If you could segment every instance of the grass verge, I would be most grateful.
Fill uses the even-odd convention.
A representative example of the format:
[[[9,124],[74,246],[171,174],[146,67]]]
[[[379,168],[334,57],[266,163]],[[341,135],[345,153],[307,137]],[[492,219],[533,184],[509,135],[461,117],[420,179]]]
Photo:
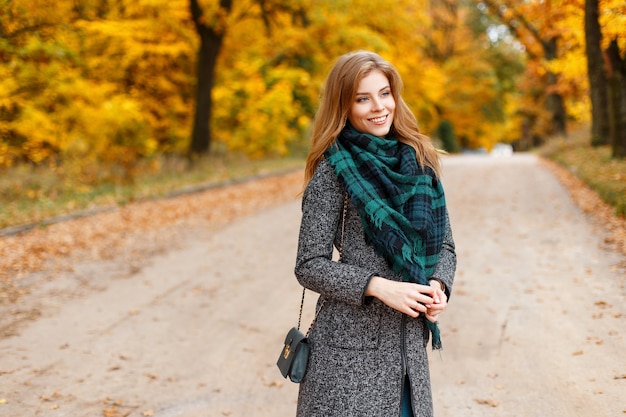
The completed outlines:
[[[602,200],[614,208],[616,215],[622,218],[626,217],[626,159],[611,159],[611,150],[609,146],[592,147],[590,141],[590,135],[587,128],[581,128],[570,135],[567,139],[557,138],[551,140],[538,150],[539,154],[560,164],[586,184],[599,195]]]
[[[62,177],[54,169],[26,165],[14,167],[0,175],[0,230],[22,225],[39,223],[55,217],[119,206],[142,200],[170,196],[190,189],[207,187],[241,180],[251,177],[260,176],[297,169],[304,167],[304,157],[299,156],[287,157],[275,157],[253,160],[241,155],[220,152],[200,159],[191,164],[183,157],[163,157],[150,161],[148,165],[139,168],[131,183],[116,183],[110,182],[94,185],[83,184],[72,178]]]

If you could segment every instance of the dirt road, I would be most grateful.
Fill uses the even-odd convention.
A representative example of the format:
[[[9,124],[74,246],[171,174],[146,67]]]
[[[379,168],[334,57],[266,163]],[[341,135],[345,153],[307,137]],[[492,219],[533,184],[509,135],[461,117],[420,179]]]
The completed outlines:
[[[49,280],[44,273],[35,274],[23,282],[37,282],[28,295],[20,298],[21,308],[37,304],[40,315],[24,321],[0,341],[0,417],[47,416],[98,416],[217,417],[222,416],[293,417],[298,386],[281,378],[275,365],[285,331],[296,322],[301,292],[292,274],[299,220],[299,200],[294,200],[248,215],[213,231],[188,223],[148,257],[135,260],[129,273],[127,261],[119,258],[76,263],[71,271]],[[517,155],[511,159],[480,156],[449,157],[445,162],[444,178],[458,253],[458,273],[450,306],[441,321],[445,351],[430,358],[437,417],[508,416],[614,417],[626,414],[626,320],[624,256],[605,247],[602,233],[572,204],[567,193],[549,171],[530,155]],[[307,298],[305,324],[310,320],[313,296]],[[2,314],[11,314],[10,307],[3,306]]]

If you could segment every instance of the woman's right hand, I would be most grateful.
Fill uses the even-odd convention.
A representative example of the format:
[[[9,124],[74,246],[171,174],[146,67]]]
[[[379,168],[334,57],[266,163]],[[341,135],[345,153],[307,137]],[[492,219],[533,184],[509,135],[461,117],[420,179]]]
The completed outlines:
[[[382,277],[374,276],[370,281],[365,293],[366,296],[372,296],[377,298],[390,307],[396,310],[415,318],[421,313],[426,313],[434,301],[435,290],[432,286],[406,282],[393,281]]]

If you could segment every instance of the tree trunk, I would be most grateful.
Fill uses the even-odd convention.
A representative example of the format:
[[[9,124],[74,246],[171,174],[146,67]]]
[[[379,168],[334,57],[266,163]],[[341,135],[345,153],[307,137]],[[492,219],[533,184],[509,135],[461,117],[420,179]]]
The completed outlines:
[[[606,52],[607,56],[608,102],[608,106],[610,130],[610,143],[612,147],[612,153],[614,158],[626,158],[626,59],[622,58],[620,52],[617,40],[613,38]]]
[[[567,136],[567,116],[563,98],[561,94],[553,91],[547,93],[546,102],[547,108],[552,116],[552,134]],[[557,58],[558,52],[557,38],[553,36],[550,40],[542,42],[545,54],[546,61],[551,61]],[[552,87],[557,85],[557,78],[555,74],[551,72],[548,72],[548,92]]]
[[[602,36],[599,21],[599,7],[598,0],[586,0],[585,5],[585,29],[586,51],[588,75],[590,87],[590,95],[592,110],[592,139],[591,141],[594,146],[609,144],[609,129],[607,87],[608,89],[606,75],[603,66],[603,56],[601,48],[601,40]]]
[[[192,134],[189,150],[189,155],[197,155],[209,152],[211,143],[210,121],[212,109],[212,97],[211,93],[214,81],[215,70],[218,55],[222,45],[225,32],[224,19],[231,10],[232,0],[220,0],[220,8],[216,14],[215,23],[209,25],[203,15],[202,9],[197,0],[190,0],[190,7],[195,26],[200,39],[200,44],[198,52],[196,104]]]

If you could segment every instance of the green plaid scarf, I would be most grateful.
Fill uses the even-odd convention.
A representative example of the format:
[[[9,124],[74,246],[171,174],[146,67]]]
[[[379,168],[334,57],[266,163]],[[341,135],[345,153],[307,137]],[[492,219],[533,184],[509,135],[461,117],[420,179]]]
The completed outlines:
[[[326,158],[346,190],[350,199],[359,211],[367,241],[384,257],[395,272],[402,274],[405,281],[429,285],[428,279],[434,271],[445,235],[446,213],[444,191],[432,168],[420,166],[417,162],[414,148],[397,140],[393,137],[381,138],[368,134],[359,133],[348,122],[334,144],[325,153]],[[431,331],[433,349],[442,348],[437,324],[425,319]]]

